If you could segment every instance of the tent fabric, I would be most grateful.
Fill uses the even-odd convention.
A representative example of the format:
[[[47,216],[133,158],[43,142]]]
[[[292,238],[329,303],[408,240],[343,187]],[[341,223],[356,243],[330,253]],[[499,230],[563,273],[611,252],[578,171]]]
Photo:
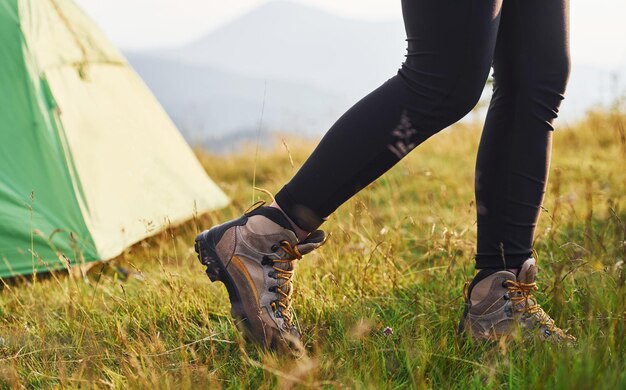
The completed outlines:
[[[189,219],[194,215],[225,206],[230,201],[206,174],[190,149],[156,100],[120,54],[72,0],[0,0],[0,277],[52,270],[76,264],[115,257],[129,246],[173,224]]]

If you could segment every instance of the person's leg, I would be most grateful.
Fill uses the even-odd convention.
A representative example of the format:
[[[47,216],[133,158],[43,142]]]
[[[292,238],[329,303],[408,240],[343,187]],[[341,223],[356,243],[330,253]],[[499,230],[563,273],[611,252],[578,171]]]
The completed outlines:
[[[478,236],[476,268],[517,268],[531,256],[533,236],[545,189],[549,165],[553,121],[556,117],[565,89],[569,73],[567,5],[566,0],[507,0],[503,6],[501,23],[494,59],[494,90],[479,148],[476,166],[476,193]]]
[[[228,290],[233,312],[249,336],[266,347],[278,347],[285,344],[297,344],[298,334],[294,325],[291,306],[293,267],[296,259],[324,243],[324,235],[320,230],[306,237],[306,233],[315,230],[328,215],[349,198],[390,168],[420,143],[443,128],[453,123],[470,111],[480,97],[492,60],[495,45],[501,0],[404,0],[402,4],[409,44],[407,60],[398,74],[354,106],[332,128],[293,179],[277,194],[276,199],[285,214],[273,207],[260,207],[235,220],[224,223],[200,234],[196,239],[196,251],[211,280],[224,282]],[[298,237],[289,219],[304,231]]]
[[[479,148],[476,169],[476,194],[478,233],[476,268],[480,270],[467,289],[466,308],[460,326],[461,331],[467,330],[474,340],[492,339],[512,335],[517,324],[525,335],[537,335],[542,339],[557,342],[572,342],[575,338],[558,328],[550,317],[541,309],[532,293],[536,288],[537,262],[531,256],[533,236],[545,189],[551,149],[552,123],[555,118],[566,87],[569,71],[567,0],[504,0],[494,60],[494,90]]]
[[[399,73],[359,102],[341,117],[325,136],[312,154],[295,176],[276,196],[276,202],[289,218],[304,231],[313,231],[338,207],[389,169],[413,149],[435,133],[459,120],[475,106],[484,87],[492,61],[499,19],[500,0],[403,0],[402,5],[408,40],[408,56]]]

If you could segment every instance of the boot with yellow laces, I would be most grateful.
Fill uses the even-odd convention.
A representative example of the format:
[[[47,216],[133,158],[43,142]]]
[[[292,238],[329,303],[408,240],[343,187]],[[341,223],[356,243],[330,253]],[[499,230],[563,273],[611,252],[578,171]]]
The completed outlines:
[[[279,209],[262,206],[245,213],[242,217],[214,227],[202,233],[196,238],[195,249],[211,281],[221,281],[226,286],[231,304],[231,312],[248,338],[267,348],[277,350],[287,350],[300,356],[304,351],[294,321],[294,313],[291,306],[293,290],[292,280],[296,261],[323,244],[325,240],[325,233],[319,230],[312,233],[306,239],[299,241],[289,221]]]
[[[472,282],[466,292],[465,310],[459,326],[459,333],[467,335],[475,341],[491,341],[512,336],[518,327],[524,337],[538,337],[542,340],[558,343],[564,343],[569,344],[575,342],[576,338],[556,326],[554,320],[541,308],[533,294],[536,289],[537,264],[535,258],[529,258],[522,265],[517,274],[509,270],[482,270]]]

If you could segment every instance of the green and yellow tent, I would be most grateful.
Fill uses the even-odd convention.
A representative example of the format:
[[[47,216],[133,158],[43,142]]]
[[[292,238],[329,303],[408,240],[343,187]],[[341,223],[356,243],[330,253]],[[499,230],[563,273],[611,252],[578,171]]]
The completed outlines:
[[[157,232],[165,227],[191,218],[194,214],[225,206],[229,200],[207,175],[169,118],[140,79],[90,19],[70,0],[0,0],[0,277],[58,269],[77,262],[103,260],[117,256],[127,247]]]

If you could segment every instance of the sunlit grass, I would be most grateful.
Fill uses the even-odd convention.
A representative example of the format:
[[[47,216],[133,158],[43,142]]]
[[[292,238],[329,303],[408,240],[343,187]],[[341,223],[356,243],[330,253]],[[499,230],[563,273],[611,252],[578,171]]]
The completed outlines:
[[[540,259],[541,303],[561,324],[580,338],[576,347],[562,348],[532,342],[503,344],[487,349],[458,345],[455,333],[462,306],[461,285],[473,275],[472,259],[476,234],[473,192],[473,169],[480,130],[477,126],[458,126],[434,137],[382,178],[344,205],[323,228],[333,234],[327,244],[301,261],[296,277],[295,307],[310,357],[296,362],[261,351],[242,341],[231,320],[226,292],[221,284],[210,284],[192,250],[193,239],[200,230],[240,214],[253,202],[252,177],[255,149],[231,156],[198,155],[209,174],[234,201],[229,207],[165,231],[131,249],[107,265],[93,267],[87,280],[60,274],[6,285],[0,294],[0,385],[9,388],[50,386],[73,387],[236,387],[263,388],[299,386],[386,388],[409,386],[417,388],[626,388],[626,273],[623,266],[626,259],[626,115],[597,111],[578,124],[556,131],[551,178],[535,243]],[[280,141],[273,151],[261,151],[257,163],[257,186],[275,193],[294,172],[315,145],[287,138],[288,151]],[[118,266],[131,271],[128,278],[116,270]],[[393,328],[393,335],[382,334],[385,327]],[[257,191],[255,199],[267,196]]]

